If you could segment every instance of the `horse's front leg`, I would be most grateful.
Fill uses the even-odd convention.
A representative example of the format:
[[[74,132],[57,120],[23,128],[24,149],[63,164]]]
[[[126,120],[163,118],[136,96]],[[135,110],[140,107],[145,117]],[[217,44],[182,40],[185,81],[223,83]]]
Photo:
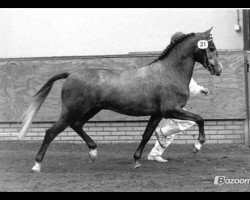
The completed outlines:
[[[180,108],[181,109],[176,109],[170,114],[171,118],[173,118],[183,120],[188,120],[193,121],[198,125],[199,129],[199,134],[198,139],[199,143],[194,144],[193,151],[194,154],[198,153],[201,149],[202,145],[205,143],[206,139],[204,129],[204,121],[202,117],[196,114],[194,114],[185,110]],[[167,117],[169,118],[169,114]]]
[[[135,162],[134,169],[135,169],[141,166],[140,162],[139,162],[141,158],[142,152],[145,146],[150,139],[154,131],[159,123],[162,119],[162,117],[160,116],[151,116],[148,123],[146,128],[142,136],[142,140],[137,150],[134,155]]]

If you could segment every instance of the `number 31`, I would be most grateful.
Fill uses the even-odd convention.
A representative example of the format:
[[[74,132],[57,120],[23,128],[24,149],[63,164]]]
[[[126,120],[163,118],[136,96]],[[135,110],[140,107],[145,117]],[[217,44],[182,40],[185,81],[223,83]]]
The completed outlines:
[[[197,42],[199,43],[197,44],[199,49],[206,49],[208,46],[208,42],[205,40],[201,40]]]

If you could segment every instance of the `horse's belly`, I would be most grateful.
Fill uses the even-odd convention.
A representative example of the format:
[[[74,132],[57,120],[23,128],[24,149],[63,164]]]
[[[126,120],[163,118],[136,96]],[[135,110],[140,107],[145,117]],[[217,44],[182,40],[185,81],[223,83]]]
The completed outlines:
[[[125,110],[121,109],[107,108],[107,110],[111,110],[112,111],[120,114],[132,116],[136,117],[145,116],[149,116],[153,115],[153,112],[149,112],[134,110]]]
[[[151,112],[142,110],[134,109],[136,110],[126,109],[122,109],[110,108],[106,108],[106,109],[122,114],[132,116],[148,116],[153,115],[154,112]]]
[[[111,102],[107,102],[102,105],[104,108],[105,109],[111,110],[118,113],[127,115],[136,116],[148,116],[154,114],[158,111],[157,107],[150,103],[139,103],[134,101],[128,102],[117,102],[113,101]]]

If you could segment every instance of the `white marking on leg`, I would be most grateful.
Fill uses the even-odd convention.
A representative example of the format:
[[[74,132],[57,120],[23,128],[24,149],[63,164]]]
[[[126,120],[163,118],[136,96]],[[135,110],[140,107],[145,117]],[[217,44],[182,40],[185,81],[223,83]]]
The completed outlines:
[[[97,149],[91,149],[89,153],[89,156],[91,160],[91,162],[94,162],[97,155]]]
[[[35,164],[32,169],[33,172],[40,172],[41,170],[41,163],[35,162]]]
[[[136,169],[140,167],[141,165],[139,161],[136,161],[134,165],[134,169]]]
[[[200,143],[196,143],[195,146],[196,149],[200,151],[201,150],[202,144]]]
[[[196,154],[201,150],[202,144],[200,143],[196,143],[195,145],[194,143],[193,149],[193,153]]]

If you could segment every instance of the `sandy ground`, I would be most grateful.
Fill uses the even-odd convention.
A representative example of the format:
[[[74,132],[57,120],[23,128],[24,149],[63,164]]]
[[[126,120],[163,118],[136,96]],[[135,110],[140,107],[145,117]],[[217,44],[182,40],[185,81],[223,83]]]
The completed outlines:
[[[87,146],[84,144],[59,143],[53,142],[50,146],[45,156],[42,167],[42,172],[38,173],[32,173],[31,169],[34,163],[34,158],[40,148],[41,142],[9,141],[0,142],[0,191],[42,192],[49,191],[65,191],[69,192],[73,191],[96,192],[114,192],[118,191],[127,192],[148,192],[155,191],[159,192],[170,191],[175,192],[208,191],[250,191],[250,183],[246,184],[231,184],[215,185],[214,180],[215,176],[224,176],[230,179],[250,179],[250,149],[245,148],[241,145],[218,144],[214,145],[207,143],[198,155],[193,155],[192,150],[192,144],[187,145],[173,144],[166,150],[162,156],[170,160],[166,163],[158,163],[154,161],[147,161],[147,155],[153,146],[152,144],[148,144],[144,150],[141,162],[141,168],[134,170],[133,167],[134,162],[133,155],[138,145],[137,143],[123,144],[98,144],[98,156],[95,163],[89,163],[88,150]]]

